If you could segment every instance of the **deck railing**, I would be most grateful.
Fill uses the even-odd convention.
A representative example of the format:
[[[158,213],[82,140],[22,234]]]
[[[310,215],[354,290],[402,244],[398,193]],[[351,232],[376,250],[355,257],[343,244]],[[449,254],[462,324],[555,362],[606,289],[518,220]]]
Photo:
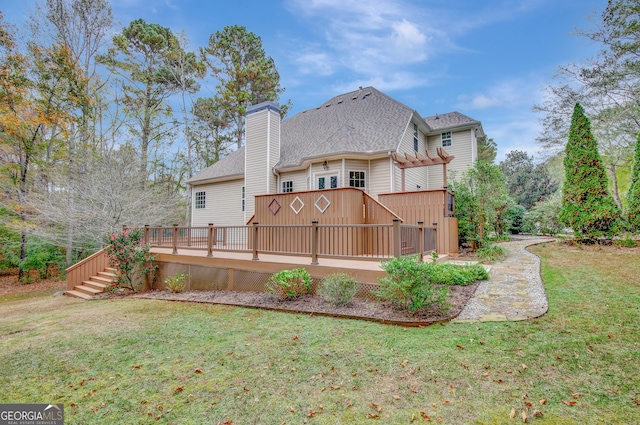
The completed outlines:
[[[259,253],[295,256],[310,256],[312,264],[318,264],[318,258],[346,258],[379,260],[406,255],[419,255],[422,260],[424,254],[435,251],[436,243],[436,228],[419,223],[415,225],[401,224],[399,219],[394,219],[391,224],[323,224],[313,221],[308,225],[263,225],[256,222],[249,226],[215,226],[211,224],[206,227],[184,227],[175,225],[171,227],[155,227],[145,226],[145,241],[155,247],[172,248],[172,253],[176,254],[182,249],[207,250],[209,257],[216,251],[251,252],[254,260],[259,260]]]

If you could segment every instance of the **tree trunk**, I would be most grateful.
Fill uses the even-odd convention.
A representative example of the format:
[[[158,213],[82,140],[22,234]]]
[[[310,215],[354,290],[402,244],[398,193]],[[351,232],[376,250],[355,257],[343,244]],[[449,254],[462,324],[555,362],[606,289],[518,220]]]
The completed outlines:
[[[617,179],[616,172],[616,167],[614,163],[613,162],[609,164],[609,169],[611,173],[612,178],[613,190],[614,198],[616,202],[616,203],[622,212],[622,205],[621,200],[619,195]]]

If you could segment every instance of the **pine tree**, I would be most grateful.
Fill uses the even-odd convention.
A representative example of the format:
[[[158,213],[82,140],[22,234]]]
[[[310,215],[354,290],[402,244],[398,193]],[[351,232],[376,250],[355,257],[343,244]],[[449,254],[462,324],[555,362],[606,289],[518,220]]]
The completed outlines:
[[[627,194],[627,199],[628,203],[627,210],[627,214],[628,220],[633,230],[640,233],[640,133],[639,133],[636,141],[635,150],[631,179],[631,185]]]
[[[578,240],[582,242],[592,242],[599,237],[606,236],[610,237],[619,229],[621,212],[611,196],[607,190],[607,180],[601,158],[598,152],[597,143],[592,134],[590,123],[581,105],[577,103],[574,109],[564,163],[566,177],[563,190],[562,208],[559,215],[561,222],[573,229]]]

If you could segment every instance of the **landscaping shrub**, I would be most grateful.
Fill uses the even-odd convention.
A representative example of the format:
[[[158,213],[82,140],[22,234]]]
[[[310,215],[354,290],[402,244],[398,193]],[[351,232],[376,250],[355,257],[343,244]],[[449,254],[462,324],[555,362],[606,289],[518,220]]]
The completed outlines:
[[[491,245],[487,244],[481,248],[476,252],[478,258],[484,261],[495,261],[500,260],[507,254],[504,248],[498,245]]]
[[[506,213],[510,223],[509,229],[508,229],[511,234],[520,234],[523,230],[524,222],[524,218],[526,211],[525,206],[515,204],[508,209]]]
[[[327,301],[337,305],[346,304],[354,297],[358,289],[358,284],[352,276],[341,272],[338,272],[325,277],[317,291],[318,294]]]
[[[445,263],[426,265],[427,273],[429,281],[434,284],[447,285],[458,285],[465,286],[479,280],[487,280],[489,277],[487,271],[482,265],[478,264],[467,266],[462,266]]]
[[[149,265],[155,258],[150,252],[150,245],[144,243],[143,239],[144,235],[144,229],[126,229],[120,232],[108,235],[105,241],[106,245],[104,249],[109,259],[110,265],[120,271],[115,282],[116,286],[136,291],[142,284],[142,278],[153,271],[158,267]]]
[[[418,261],[417,256],[396,258],[381,262],[381,266],[389,276],[379,279],[380,288],[374,293],[382,299],[390,301],[398,307],[414,312],[433,308],[438,311],[444,313],[448,311],[449,305],[447,301],[449,291],[448,287],[436,287],[429,279],[427,270],[429,265]]]
[[[164,281],[166,289],[173,293],[178,293],[183,292],[186,286],[186,282],[190,275],[186,273],[181,273],[173,276],[167,277]]]
[[[304,267],[290,270],[283,270],[271,276],[266,286],[270,293],[275,294],[284,299],[292,299],[310,291],[312,281],[311,277]]]

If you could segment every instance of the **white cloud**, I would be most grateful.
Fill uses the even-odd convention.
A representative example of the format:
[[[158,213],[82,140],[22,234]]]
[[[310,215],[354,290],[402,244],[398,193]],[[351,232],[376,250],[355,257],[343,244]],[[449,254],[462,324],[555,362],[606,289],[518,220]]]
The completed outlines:
[[[458,101],[457,108],[471,110],[478,110],[496,107],[505,107],[512,108],[516,106],[529,105],[539,102],[541,98],[540,88],[543,82],[534,76],[528,76],[521,78],[512,78],[498,83],[491,86],[483,93],[478,93],[471,95],[465,94],[458,96]]]
[[[309,52],[311,53],[305,53],[297,57],[295,61],[298,65],[300,74],[314,74],[324,76],[333,74],[332,61],[328,54],[323,52],[315,53]]]
[[[424,61],[428,58],[432,47],[437,44],[432,42],[434,38],[446,36],[429,30],[420,17],[423,11],[403,2],[384,0],[371,0],[367,2],[356,0],[291,0],[288,5],[292,12],[301,15],[307,19],[312,29],[321,32],[323,50],[314,49],[316,55],[331,58],[332,62],[329,66],[332,72],[345,69],[364,78],[372,78],[376,75],[385,75],[394,73],[404,66]],[[300,72],[307,72],[307,54],[303,54],[293,60],[301,66]],[[327,71],[326,65],[322,70]]]

